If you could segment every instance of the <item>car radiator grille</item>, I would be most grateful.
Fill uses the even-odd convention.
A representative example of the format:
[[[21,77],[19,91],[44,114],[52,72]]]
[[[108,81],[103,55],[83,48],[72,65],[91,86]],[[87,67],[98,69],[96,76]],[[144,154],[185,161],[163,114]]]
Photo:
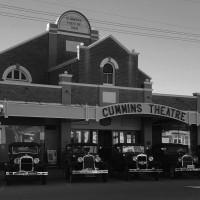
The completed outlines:
[[[21,158],[21,164],[20,162],[21,168],[20,166],[21,171],[32,171],[33,163],[33,159],[32,158],[28,158],[24,157],[26,158]]]
[[[138,168],[142,169],[146,169],[147,167],[147,156],[143,155],[137,157],[138,159],[137,158],[138,164]]]
[[[84,168],[89,168],[94,169],[94,157],[89,155],[90,156],[86,155],[88,156],[84,156],[83,160],[83,164]]]
[[[182,159],[182,165],[183,167],[187,167],[187,165],[193,165],[193,160],[191,156],[183,156]]]

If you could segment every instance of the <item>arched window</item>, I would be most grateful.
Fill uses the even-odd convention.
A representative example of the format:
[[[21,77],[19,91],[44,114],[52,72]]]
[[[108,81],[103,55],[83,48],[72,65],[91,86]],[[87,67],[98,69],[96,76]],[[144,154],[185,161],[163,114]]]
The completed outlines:
[[[7,80],[8,81],[19,81],[28,82],[32,82],[32,79],[30,74],[28,70],[18,64],[17,65],[13,65],[9,67],[4,71],[2,79],[5,81]]]
[[[113,74],[114,72],[112,64],[108,63],[106,63],[103,68],[103,83],[109,84],[113,84],[113,77],[114,79]]]
[[[101,62],[100,67],[102,68],[103,76],[103,84],[110,84],[115,85],[115,73],[116,69],[118,69],[119,68],[117,63],[114,59],[109,57],[110,58],[106,58]]]

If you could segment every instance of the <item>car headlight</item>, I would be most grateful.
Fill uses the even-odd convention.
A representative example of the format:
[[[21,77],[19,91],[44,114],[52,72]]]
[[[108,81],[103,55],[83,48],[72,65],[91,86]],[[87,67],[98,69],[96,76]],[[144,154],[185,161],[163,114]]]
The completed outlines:
[[[132,157],[133,161],[137,161],[137,157],[135,156]]]
[[[34,158],[33,162],[35,163],[33,164],[38,164],[40,160],[38,159],[40,158]]]
[[[151,162],[155,159],[151,156],[149,158],[150,163]]]
[[[194,156],[193,158],[194,162],[198,162],[198,157]]]
[[[78,157],[78,162],[83,162],[83,157]]]
[[[182,157],[179,157],[178,160],[180,162],[182,162]]]
[[[15,164],[19,164],[20,160],[19,158],[15,158],[14,161]]]
[[[100,157],[96,157],[95,160],[96,162],[100,162],[101,160],[101,158]]]

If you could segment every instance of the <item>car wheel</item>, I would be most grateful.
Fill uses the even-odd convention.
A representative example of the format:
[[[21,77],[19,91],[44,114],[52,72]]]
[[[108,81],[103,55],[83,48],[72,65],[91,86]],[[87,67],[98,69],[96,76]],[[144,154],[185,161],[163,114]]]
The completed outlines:
[[[175,169],[172,165],[170,168],[170,177],[171,179],[175,179],[176,178],[176,174]]]
[[[42,185],[46,185],[46,176],[43,176],[41,177]]]

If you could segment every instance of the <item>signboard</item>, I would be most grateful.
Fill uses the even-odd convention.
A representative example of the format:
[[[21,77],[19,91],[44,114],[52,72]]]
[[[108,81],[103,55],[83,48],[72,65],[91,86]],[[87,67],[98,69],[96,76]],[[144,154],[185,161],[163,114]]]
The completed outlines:
[[[100,119],[110,117],[121,115],[130,114],[142,114],[157,115],[170,118],[181,121],[187,123],[188,123],[188,112],[183,111],[170,107],[163,105],[156,104],[150,103],[125,103],[121,104],[115,104],[103,107],[100,108],[100,112],[99,115]]]
[[[86,34],[90,34],[91,29],[88,20],[80,13],[76,11],[68,11],[61,15],[60,17],[57,21],[58,27],[59,30],[72,32]]]

